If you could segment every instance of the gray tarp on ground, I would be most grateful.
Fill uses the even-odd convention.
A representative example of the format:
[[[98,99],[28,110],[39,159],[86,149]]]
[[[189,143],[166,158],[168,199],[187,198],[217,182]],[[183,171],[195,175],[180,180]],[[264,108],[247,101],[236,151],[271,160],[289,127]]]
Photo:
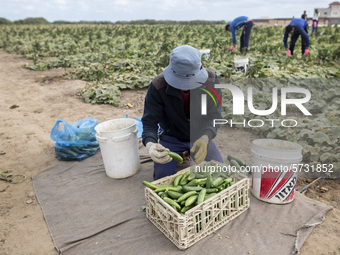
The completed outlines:
[[[251,204],[248,210],[221,228],[184,251],[181,251],[148,220],[141,208],[145,204],[143,180],[152,180],[153,164],[141,150],[142,167],[139,173],[129,178],[117,180],[107,177],[105,171],[100,152],[93,156],[81,162],[62,162],[37,174],[33,178],[34,189],[38,200],[42,208],[47,225],[56,248],[63,255],[88,254],[104,255],[109,254],[207,254],[249,254],[271,255],[276,254],[287,255],[297,253],[315,226],[321,223],[324,219],[325,215],[332,207],[306,197],[298,193],[293,202],[285,205],[278,205],[266,203],[258,200],[251,195]]]

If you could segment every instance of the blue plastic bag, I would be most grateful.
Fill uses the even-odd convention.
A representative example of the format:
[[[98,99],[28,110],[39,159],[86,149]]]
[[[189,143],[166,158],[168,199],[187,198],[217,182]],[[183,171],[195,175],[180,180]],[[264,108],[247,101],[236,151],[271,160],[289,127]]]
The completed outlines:
[[[138,129],[137,136],[137,138],[142,138],[143,129],[143,125],[141,119],[143,118],[141,117],[137,117],[136,120],[136,125]]]
[[[96,132],[94,128],[99,123],[93,118],[86,118],[76,122],[70,124],[62,120],[58,120],[52,129],[50,136],[52,140],[56,142],[54,148],[55,146],[55,152],[58,160],[74,160],[81,161],[95,154],[99,149],[99,144],[95,136]]]
[[[137,117],[136,120],[136,125],[138,129],[137,136],[138,140],[140,138],[142,138],[143,130],[142,117]],[[162,130],[159,124],[158,125],[158,136],[162,131]]]

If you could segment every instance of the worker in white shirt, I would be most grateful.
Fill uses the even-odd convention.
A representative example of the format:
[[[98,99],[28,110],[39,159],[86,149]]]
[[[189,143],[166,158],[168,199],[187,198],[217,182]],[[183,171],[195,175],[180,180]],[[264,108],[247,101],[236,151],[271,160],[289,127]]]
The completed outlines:
[[[318,9],[315,9],[312,20],[312,35],[314,31],[316,36],[318,29],[318,15],[319,17]]]

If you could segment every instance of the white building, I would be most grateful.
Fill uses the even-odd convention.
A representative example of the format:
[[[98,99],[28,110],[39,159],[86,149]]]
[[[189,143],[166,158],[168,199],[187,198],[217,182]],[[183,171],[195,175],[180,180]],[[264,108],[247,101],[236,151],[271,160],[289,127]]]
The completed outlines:
[[[333,2],[331,3],[330,3],[328,8],[315,8],[315,10],[317,9],[319,13],[318,22],[319,25],[324,26],[339,24],[340,24],[340,2]],[[293,18],[280,18],[272,19],[268,17],[263,17],[258,19],[254,19],[255,24],[260,25],[270,25],[287,26],[292,19]],[[307,22],[311,25],[312,25],[312,19],[313,15],[312,15],[308,18]]]
[[[327,8],[316,8],[319,12],[320,18],[340,18],[340,2],[334,2],[328,5],[330,6]]]

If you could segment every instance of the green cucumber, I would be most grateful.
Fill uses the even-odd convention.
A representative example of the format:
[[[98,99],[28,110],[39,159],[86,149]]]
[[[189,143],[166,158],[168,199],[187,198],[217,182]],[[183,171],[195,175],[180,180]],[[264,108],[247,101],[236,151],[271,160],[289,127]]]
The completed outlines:
[[[207,188],[212,188],[212,178],[210,173],[209,173],[207,178],[206,187]]]
[[[177,201],[178,203],[182,201],[187,199],[189,197],[198,193],[195,191],[190,191],[185,193],[183,195],[177,199]]]
[[[183,158],[178,154],[174,152],[170,151],[169,150],[168,155],[176,161],[181,164],[183,162]]]
[[[230,161],[233,160],[234,160],[241,166],[248,166],[246,162],[241,159],[238,158],[232,155],[228,155],[227,158],[229,161],[231,163]]]
[[[176,176],[175,180],[174,178],[174,183],[173,184],[174,186],[178,186],[180,181],[183,176],[183,174],[178,174],[180,175]]]
[[[196,178],[196,177],[194,172],[190,172],[190,174],[187,179],[189,180],[187,181],[191,181]]]
[[[197,144],[195,148],[194,153],[197,153],[200,148],[200,144]]]
[[[170,198],[166,197],[163,198],[165,202],[167,202],[170,206],[174,206],[177,210],[181,210],[181,206],[176,202]]]
[[[218,186],[218,190],[221,191],[225,189],[226,188],[228,184],[224,183],[222,185]]]
[[[205,175],[199,173],[195,173],[195,177],[198,178],[205,178]]]
[[[164,199],[166,197],[168,197],[168,193],[169,192],[166,191],[162,192],[163,193],[159,196]]]
[[[185,185],[190,186],[197,186],[198,184],[197,183],[197,179],[194,179],[192,180],[188,183]]]
[[[183,193],[175,191],[168,190],[170,191],[167,191],[168,195],[174,199],[178,199],[179,197],[183,195]]]
[[[176,211],[180,211],[179,210],[176,206],[172,205],[170,206],[175,209]]]
[[[211,184],[211,186],[215,188],[222,184],[223,183],[223,179],[221,177],[217,177],[219,178],[214,179]]]
[[[206,189],[206,193],[208,194],[209,193],[217,193],[218,191],[218,189],[216,188],[208,188],[210,189]]]
[[[184,213],[194,207],[193,205],[187,207],[185,206],[179,211],[182,213]]]
[[[181,179],[179,183],[179,185],[181,185],[182,186],[187,184],[188,182],[188,180],[186,176],[184,175]]]
[[[207,194],[204,198],[204,202],[205,201],[212,197],[216,195],[218,193],[209,193],[211,194]]]
[[[202,178],[204,179],[194,179],[185,185],[189,186],[192,186],[205,185],[206,183],[207,178]]]
[[[153,190],[155,190],[159,187],[158,186],[154,184],[144,180],[142,183],[144,185],[149,188]]]
[[[204,200],[204,198],[206,194],[207,191],[204,187],[200,192],[197,199],[197,204],[199,204],[203,202]]]
[[[228,173],[222,172],[218,173],[221,175],[219,176],[226,179],[230,177],[226,174]]]
[[[239,164],[236,160],[232,159],[229,161],[232,166],[233,166],[238,170],[242,169],[241,168]]]
[[[183,187],[182,185],[182,189],[184,192],[195,191],[200,191],[204,188],[200,186],[190,186],[184,185]]]
[[[185,206],[188,207],[194,204],[196,201],[198,197],[198,195],[194,195],[190,196],[190,197],[186,199]]]
[[[171,190],[172,191],[176,191],[178,192],[182,190],[182,187],[181,186],[165,185],[161,185],[160,187],[159,185],[155,191],[157,193],[163,191],[167,191]]]
[[[66,154],[67,157],[77,157],[79,154],[73,151],[72,148],[73,147],[62,147],[54,149],[58,152],[56,153],[61,153],[59,152]]]
[[[194,179],[185,185],[190,186],[205,185],[206,183],[207,178],[203,178],[205,179]]]
[[[172,185],[162,185],[158,186],[155,190],[156,193],[163,191],[165,191],[167,188],[172,187],[174,186]]]
[[[228,183],[232,182],[233,179],[231,178],[226,178],[228,179],[224,179],[225,184],[226,183]]]
[[[182,191],[182,187],[180,186],[173,186],[166,189],[166,191],[182,192],[180,191]]]
[[[188,178],[190,176],[191,172],[189,169],[188,171],[184,173],[184,177]]]
[[[207,182],[207,178],[203,178],[205,179],[199,179],[198,184],[198,185],[203,186],[205,186]]]

